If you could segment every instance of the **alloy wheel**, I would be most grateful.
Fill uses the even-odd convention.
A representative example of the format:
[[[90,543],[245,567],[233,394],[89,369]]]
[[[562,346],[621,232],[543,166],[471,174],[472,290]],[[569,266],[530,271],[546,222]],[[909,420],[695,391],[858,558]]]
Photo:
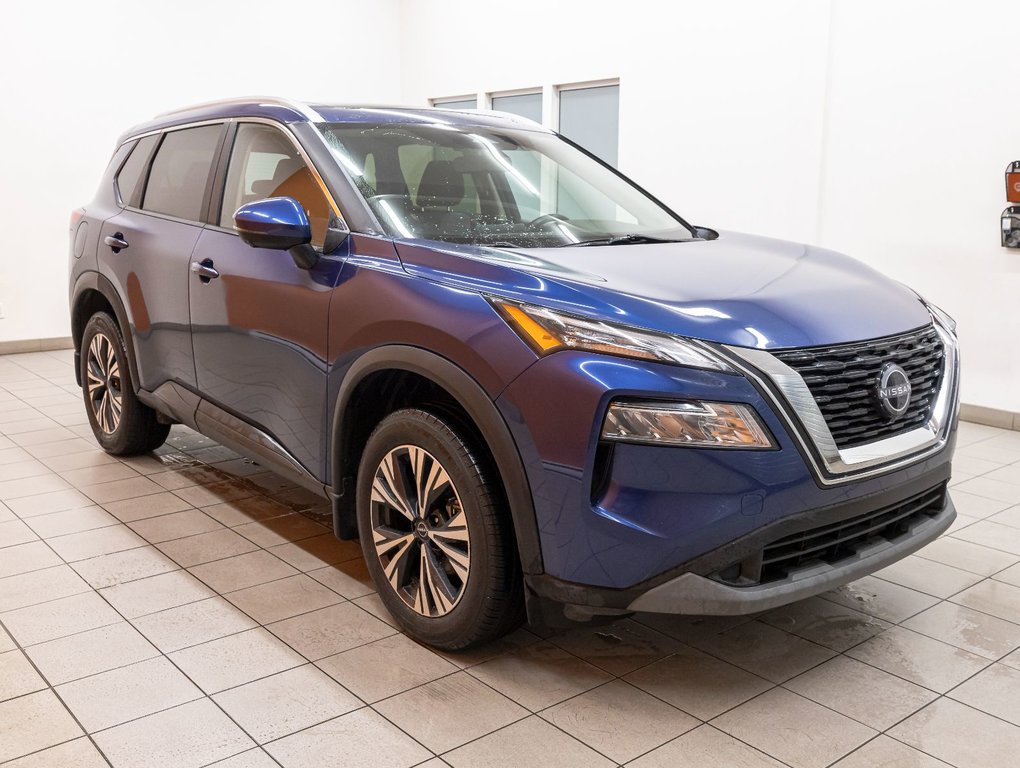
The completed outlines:
[[[371,501],[371,518],[374,547],[389,584],[405,603],[419,615],[435,618],[447,614],[456,606],[463,594],[470,574],[470,537],[467,520],[457,491],[447,471],[433,455],[418,446],[402,445],[391,450],[382,459],[373,478]]]
[[[88,402],[97,423],[104,434],[113,434],[119,426],[122,412],[122,379],[114,345],[104,333],[96,333],[89,344],[86,368]]]

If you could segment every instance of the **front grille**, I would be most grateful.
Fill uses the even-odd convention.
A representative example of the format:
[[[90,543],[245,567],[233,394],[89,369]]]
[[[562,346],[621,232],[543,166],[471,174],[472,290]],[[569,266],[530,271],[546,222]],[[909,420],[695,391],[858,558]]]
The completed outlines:
[[[838,447],[845,448],[868,443],[922,426],[928,421],[942,380],[944,351],[940,337],[933,325],[910,333],[864,342],[836,346],[793,349],[774,352],[775,357],[800,374],[814,398]],[[891,421],[880,408],[877,398],[878,381],[882,367],[889,362],[899,364],[907,374],[912,388],[908,408],[900,418]]]
[[[841,521],[820,526],[785,536],[765,546],[760,554],[716,574],[715,578],[741,586],[753,583],[761,584],[783,580],[800,568],[821,563],[835,565],[856,554],[862,547],[883,541],[893,541],[907,533],[913,525],[927,518],[935,518],[946,506],[946,484],[943,483],[897,503]]]

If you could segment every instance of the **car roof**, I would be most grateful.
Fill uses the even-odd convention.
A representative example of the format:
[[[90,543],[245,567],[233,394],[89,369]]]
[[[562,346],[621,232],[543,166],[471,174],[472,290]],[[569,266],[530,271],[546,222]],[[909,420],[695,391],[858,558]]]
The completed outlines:
[[[138,135],[187,123],[230,118],[263,117],[286,123],[383,123],[406,124],[443,124],[457,126],[481,126],[549,131],[538,123],[513,114],[486,110],[459,110],[436,108],[372,105],[340,105],[317,102],[304,102],[276,97],[245,97],[215,101],[186,107],[158,115],[154,119],[133,127],[121,136],[119,143]]]

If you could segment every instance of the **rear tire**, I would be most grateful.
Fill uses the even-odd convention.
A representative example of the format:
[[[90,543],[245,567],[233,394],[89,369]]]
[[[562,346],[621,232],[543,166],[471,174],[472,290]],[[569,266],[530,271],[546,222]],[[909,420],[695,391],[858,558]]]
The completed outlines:
[[[480,452],[454,426],[430,412],[405,408],[386,417],[368,439],[359,468],[357,486],[357,516],[364,558],[382,601],[404,631],[421,642],[445,650],[460,650],[492,640],[515,628],[524,619],[523,583],[511,524],[503,493]]]
[[[159,423],[156,412],[138,400],[131,381],[125,342],[116,321],[106,312],[97,312],[89,320],[84,330],[81,344],[80,369],[83,393],[90,424],[97,441],[104,450],[113,455],[129,455],[149,452],[164,444],[171,426]]]

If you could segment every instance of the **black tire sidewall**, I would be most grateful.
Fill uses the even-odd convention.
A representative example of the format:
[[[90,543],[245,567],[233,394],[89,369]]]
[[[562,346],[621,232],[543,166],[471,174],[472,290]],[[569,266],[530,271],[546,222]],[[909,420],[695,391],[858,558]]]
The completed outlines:
[[[501,535],[498,527],[492,525],[496,510],[477,456],[455,430],[433,414],[417,410],[397,411],[382,421],[367,441],[360,465],[357,483],[357,515],[364,558],[382,601],[401,627],[411,635],[435,647],[454,649],[466,646],[465,638],[475,634],[477,622],[494,592],[505,588],[499,574],[493,572],[493,555],[505,542],[491,540]],[[458,492],[467,521],[470,538],[470,572],[459,603],[447,614],[439,617],[424,617],[405,604],[388,584],[374,548],[371,518],[371,487],[375,472],[383,457],[391,450],[402,445],[414,445],[428,451],[445,468]]]

